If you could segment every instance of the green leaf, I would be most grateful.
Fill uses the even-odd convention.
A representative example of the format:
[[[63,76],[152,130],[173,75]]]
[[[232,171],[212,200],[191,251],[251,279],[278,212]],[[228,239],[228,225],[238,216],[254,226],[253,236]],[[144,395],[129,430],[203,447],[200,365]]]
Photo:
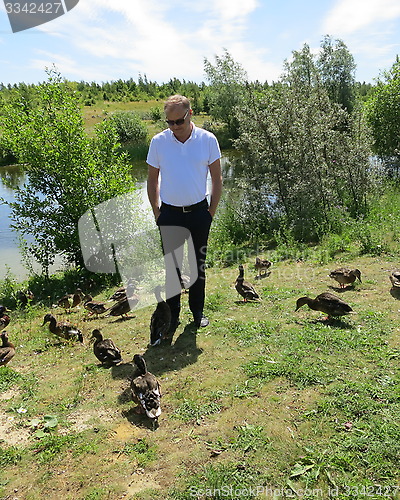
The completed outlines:
[[[46,415],[45,414],[43,418],[44,424],[44,428],[53,428],[57,426],[58,424],[58,420],[56,416]]]
[[[295,477],[300,476],[304,474],[308,471],[312,469],[315,465],[315,463],[314,463],[307,465],[303,465],[299,463],[296,463],[290,475],[290,477]]]
[[[42,421],[42,420],[38,418],[36,418],[32,419],[29,423],[29,425],[32,427],[38,427],[39,425]]]
[[[46,432],[41,429],[40,429],[38,430],[34,433],[34,435],[35,437],[40,439],[46,436],[47,434]]]

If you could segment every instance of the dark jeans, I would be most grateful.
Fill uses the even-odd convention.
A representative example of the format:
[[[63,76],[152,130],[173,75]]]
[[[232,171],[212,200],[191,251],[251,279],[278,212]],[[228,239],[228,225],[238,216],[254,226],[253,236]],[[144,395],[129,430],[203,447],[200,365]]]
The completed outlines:
[[[203,312],[205,297],[205,263],[208,237],[212,218],[206,206],[194,210],[186,213],[172,209],[168,206],[162,205],[161,212],[156,224],[160,227],[164,257],[171,253],[173,257],[174,266],[166,264],[165,268],[166,272],[166,288],[168,297],[168,290],[174,290],[173,286],[168,285],[177,282],[177,273],[176,268],[182,270],[183,253],[182,248],[190,233],[194,248],[195,258],[191,258],[189,251],[189,258],[190,276],[198,276],[189,289],[189,307],[193,315],[198,318]],[[170,307],[173,319],[178,319],[180,311],[180,289],[179,292],[166,300]],[[162,226],[171,226],[169,228],[161,229]],[[180,230],[179,228],[185,228],[189,232]],[[174,231],[174,227],[178,228]]]

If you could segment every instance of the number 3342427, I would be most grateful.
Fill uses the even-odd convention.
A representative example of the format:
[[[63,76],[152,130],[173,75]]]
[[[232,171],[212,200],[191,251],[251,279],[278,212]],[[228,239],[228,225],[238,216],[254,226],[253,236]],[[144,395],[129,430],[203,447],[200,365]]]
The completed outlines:
[[[9,14],[13,13],[14,14],[24,13],[25,14],[55,14],[63,12],[62,2],[39,2],[13,3],[9,2],[5,4],[6,12]]]

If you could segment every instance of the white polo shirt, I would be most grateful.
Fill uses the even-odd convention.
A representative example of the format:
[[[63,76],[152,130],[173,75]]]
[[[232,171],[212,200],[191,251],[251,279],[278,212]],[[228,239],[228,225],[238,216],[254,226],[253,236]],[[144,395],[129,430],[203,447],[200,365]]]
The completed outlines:
[[[193,125],[192,132],[189,138],[183,143],[177,140],[171,130],[167,129],[154,136],[151,141],[147,157],[147,164],[160,170],[160,197],[162,202],[177,206],[186,206],[201,202],[207,195],[207,178],[209,165],[221,157],[221,154],[217,138],[210,132]]]

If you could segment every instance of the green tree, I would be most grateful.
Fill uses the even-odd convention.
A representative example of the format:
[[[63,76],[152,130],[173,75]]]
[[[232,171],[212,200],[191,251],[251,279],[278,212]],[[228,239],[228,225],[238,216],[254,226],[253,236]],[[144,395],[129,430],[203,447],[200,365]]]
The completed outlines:
[[[280,226],[287,228],[296,239],[304,241],[317,241],[322,235],[332,231],[340,232],[341,226],[339,219],[362,216],[367,210],[367,203],[369,155],[367,131],[359,112],[350,121],[348,113],[335,103],[331,102],[324,87],[318,86],[276,84],[263,93],[253,91],[250,86],[244,106],[239,110],[241,118],[240,139],[236,142],[242,153],[241,159],[246,185],[243,198],[241,219],[245,224],[255,220],[259,227],[252,226],[253,233],[264,233]]]
[[[319,71],[319,77],[323,86],[325,87],[332,102],[338,103],[351,114],[355,103],[355,73],[356,65],[352,56],[344,42],[339,39],[334,40],[327,34],[321,42],[321,49],[316,64]]]
[[[206,59],[204,61],[204,68],[207,78],[210,83],[210,87],[208,93],[208,100],[207,105],[211,116],[216,120],[220,120],[226,124],[231,138],[238,138],[238,122],[235,111],[237,107],[242,101],[243,86],[247,79],[247,74],[240,64],[235,62],[226,49],[223,56],[215,56],[215,63],[214,65]]]
[[[301,50],[292,52],[292,60],[284,62],[284,73],[282,81],[292,85],[307,87],[323,86],[332,102],[340,104],[342,108],[351,113],[355,104],[355,79],[354,74],[356,67],[353,56],[351,55],[343,41],[339,39],[333,41],[331,37],[326,35],[321,43],[321,47],[318,57],[314,55],[306,43]]]
[[[33,235],[34,241],[27,249],[39,262],[46,273],[58,253],[69,262],[83,265],[78,232],[78,221],[82,214],[105,200],[135,189],[126,155],[118,153],[117,132],[110,121],[103,122],[96,130],[95,137],[90,138],[86,134],[77,95],[70,90],[55,69],[48,71],[48,81],[37,87],[37,94],[40,106],[27,110],[18,96],[2,108],[0,119],[4,139],[9,148],[26,167],[28,181],[23,187],[16,190],[16,201],[11,203],[13,225],[23,235]]]
[[[371,127],[374,141],[373,149],[381,158],[394,159],[394,165],[400,165],[400,61],[398,57],[389,72],[384,73],[382,78],[378,81],[377,85],[367,101],[366,106],[366,113],[368,121]]]
[[[318,83],[318,73],[315,61],[315,57],[311,52],[308,44],[304,44],[301,50],[292,52],[292,61],[285,60],[284,65],[284,72],[281,81],[295,87],[301,87],[304,89],[315,87]]]

